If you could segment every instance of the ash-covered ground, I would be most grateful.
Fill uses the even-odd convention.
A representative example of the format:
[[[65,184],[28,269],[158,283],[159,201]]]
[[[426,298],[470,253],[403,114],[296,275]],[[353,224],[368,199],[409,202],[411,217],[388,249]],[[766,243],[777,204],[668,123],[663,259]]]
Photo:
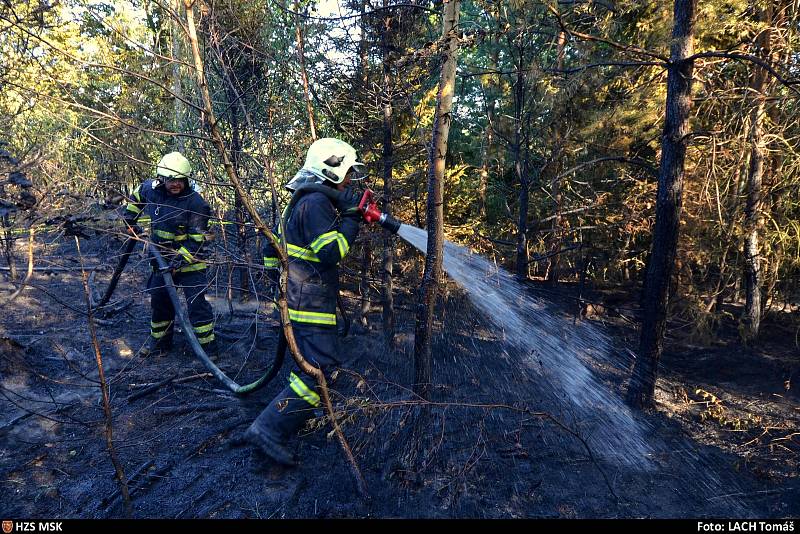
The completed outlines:
[[[226,392],[191,355],[179,334],[172,355],[145,359],[136,353],[148,335],[149,303],[143,291],[148,265],[134,256],[114,298],[133,298],[132,306],[100,321],[98,336],[111,395],[114,446],[130,483],[134,518],[263,518],[326,517],[487,518],[516,517],[798,517],[800,512],[797,466],[800,449],[796,348],[785,330],[767,325],[763,343],[756,349],[722,342],[695,348],[670,339],[657,392],[658,411],[643,415],[652,449],[647,468],[609,460],[592,434],[592,425],[569,411],[570,403],[543,385],[549,372],[531,369],[528,356],[504,342],[504,333],[493,330],[460,292],[452,291],[442,303],[435,329],[433,402],[424,406],[413,396],[413,294],[398,294],[398,344],[393,350],[383,344],[379,308],[374,305],[366,327],[356,322],[341,348],[349,359],[334,383],[336,412],[367,484],[370,500],[360,498],[344,456],[324,417],[313,421],[294,444],[302,464],[293,470],[273,467],[237,438],[284,383],[291,366],[288,360],[278,377],[264,389],[242,398]],[[123,517],[125,513],[106,446],[97,369],[87,323],[80,270],[37,271],[29,286],[15,302],[3,304],[0,326],[0,511],[4,518],[86,518]],[[222,293],[214,300],[219,335],[226,349],[219,366],[241,384],[254,380],[269,367],[274,356],[277,327],[268,304],[252,300],[229,307]],[[81,264],[71,241],[55,242],[38,252],[37,267],[75,268]],[[111,274],[117,242],[83,246],[87,266],[102,265],[93,281],[101,290]],[[597,366],[591,372],[612,391],[622,394],[625,365]],[[599,324],[623,346],[636,338],[632,327]],[[145,387],[175,377],[172,381],[145,396],[130,398]],[[409,454],[421,439],[427,452]],[[347,300],[351,313],[359,307],[357,299]]]

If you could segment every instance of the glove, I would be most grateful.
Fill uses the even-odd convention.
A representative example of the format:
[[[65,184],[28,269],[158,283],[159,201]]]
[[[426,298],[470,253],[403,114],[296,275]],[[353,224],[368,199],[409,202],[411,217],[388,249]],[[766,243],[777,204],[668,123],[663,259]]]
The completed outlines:
[[[136,236],[142,233],[142,231],[143,231],[141,227],[135,224],[131,225],[126,223],[126,232],[127,234],[132,236]]]
[[[176,272],[179,268],[183,266],[183,258],[179,255],[174,255],[169,261],[166,267],[158,270],[161,272],[168,272],[172,273]]]
[[[341,191],[335,203],[336,208],[342,216],[349,217],[362,217],[358,209],[358,205],[360,198],[357,192],[349,187]]]
[[[169,265],[170,269],[173,273],[182,267],[185,263],[183,257],[179,255],[175,255],[171,260]]]

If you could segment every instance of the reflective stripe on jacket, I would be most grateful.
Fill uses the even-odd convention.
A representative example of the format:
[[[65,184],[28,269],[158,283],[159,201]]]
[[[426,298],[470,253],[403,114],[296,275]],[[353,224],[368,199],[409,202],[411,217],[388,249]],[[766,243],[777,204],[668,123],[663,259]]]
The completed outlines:
[[[148,180],[137,189],[124,209],[123,216],[128,224],[132,225],[139,221],[143,223],[149,220],[151,242],[162,247],[162,253],[166,253],[165,258],[168,262],[177,255],[181,256],[183,264],[177,272],[191,272],[205,269],[207,265],[203,260],[203,251],[210,214],[210,208],[201,195],[189,187],[180,195],[170,195],[162,184],[154,187],[154,181]]]
[[[351,218],[339,218],[329,198],[320,192],[309,192],[299,198],[288,216],[284,215],[285,239],[276,231],[276,236],[286,245],[289,262],[287,296],[290,319],[294,322],[322,326],[336,326],[336,305],[339,288],[339,263],[347,254],[359,231],[358,222]],[[267,242],[264,247],[263,260],[266,268],[275,269],[279,267],[278,256],[271,243]]]

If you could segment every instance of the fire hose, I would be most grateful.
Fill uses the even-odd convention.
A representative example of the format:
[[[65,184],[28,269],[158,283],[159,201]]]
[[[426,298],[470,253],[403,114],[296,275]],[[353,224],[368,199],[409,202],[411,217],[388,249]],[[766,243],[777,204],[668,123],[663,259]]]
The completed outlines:
[[[241,395],[250,393],[259,389],[271,381],[277,373],[283,362],[283,351],[274,362],[271,369],[256,381],[242,386],[230,378],[211,361],[199,342],[195,334],[187,313],[179,299],[169,266],[166,262],[156,246],[148,242],[148,250],[156,262],[164,280],[165,287],[172,302],[178,320],[195,354],[211,373],[235,394]]]
[[[148,241],[145,241],[148,251],[155,260],[164,280],[165,287],[175,310],[178,321],[182,327],[195,354],[211,373],[235,394],[244,395],[260,389],[274,379],[283,364],[287,343],[282,328],[280,331],[276,353],[271,367],[259,380],[242,386],[230,378],[211,361],[199,342],[195,334],[187,313],[180,300],[168,265],[156,246]],[[357,208],[367,224],[377,222],[384,228],[393,233],[399,230],[401,223],[386,213],[380,212],[374,199],[374,193],[368,188],[363,194]],[[98,307],[106,304],[115,290],[118,280],[132,253],[136,243],[135,239],[130,238],[127,243],[107,289]],[[341,193],[337,190],[320,184],[303,184],[297,189],[285,211],[283,217],[285,223],[301,192],[320,192],[335,201]],[[345,336],[349,328],[349,320],[345,317]],[[338,303],[344,313],[344,311],[340,299]]]
[[[96,307],[99,308],[108,303],[115,290],[120,277],[136,245],[137,241],[132,237],[128,237],[122,254],[111,278],[108,288]]]

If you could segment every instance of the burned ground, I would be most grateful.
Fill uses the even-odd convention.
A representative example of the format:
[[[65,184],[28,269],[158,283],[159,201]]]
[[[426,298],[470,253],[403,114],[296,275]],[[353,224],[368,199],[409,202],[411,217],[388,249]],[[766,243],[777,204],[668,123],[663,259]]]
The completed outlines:
[[[413,375],[413,317],[408,296],[399,295],[398,347],[391,351],[382,344],[379,309],[369,316],[369,326],[356,325],[342,346],[350,359],[335,382],[337,412],[372,496],[368,503],[359,498],[342,453],[324,418],[313,421],[296,443],[302,466],[288,471],[273,467],[236,439],[283,384],[290,365],[266,388],[242,398],[223,391],[181,343],[169,357],[143,358],[136,353],[148,335],[149,307],[142,290],[147,267],[143,260],[127,271],[116,295],[135,298],[131,307],[101,322],[98,333],[105,370],[111,386],[115,446],[131,483],[134,517],[194,518],[343,517],[787,517],[800,515],[800,492],[797,487],[798,436],[797,355],[791,331],[777,323],[767,325],[763,343],[755,348],[720,343],[707,347],[688,347],[673,335],[664,356],[664,368],[657,392],[658,412],[644,416],[653,448],[651,467],[646,470],[603,459],[581,421],[571,420],[567,401],[542,394],[540,376],[525,365],[525,358],[504,346],[501,333],[488,330],[459,292],[453,292],[441,308],[435,349],[433,402],[424,421],[430,455],[406,462],[414,421],[422,409],[409,390]],[[117,517],[125,514],[105,444],[96,366],[87,327],[80,270],[38,271],[20,298],[3,307],[0,343],[0,491],[4,517]],[[220,366],[240,383],[255,379],[272,361],[277,327],[266,304],[240,303],[231,313],[224,299],[216,299],[218,329],[226,349]],[[42,266],[74,267],[80,264],[72,243],[58,241],[37,253]],[[85,246],[86,265],[113,264],[114,241]],[[595,369],[597,376],[621,393],[626,361],[617,367]],[[634,338],[634,330],[623,324],[607,324],[621,344]],[[145,386],[174,376],[176,380],[140,398],[130,399]],[[103,286],[111,267],[99,271],[96,284]]]

